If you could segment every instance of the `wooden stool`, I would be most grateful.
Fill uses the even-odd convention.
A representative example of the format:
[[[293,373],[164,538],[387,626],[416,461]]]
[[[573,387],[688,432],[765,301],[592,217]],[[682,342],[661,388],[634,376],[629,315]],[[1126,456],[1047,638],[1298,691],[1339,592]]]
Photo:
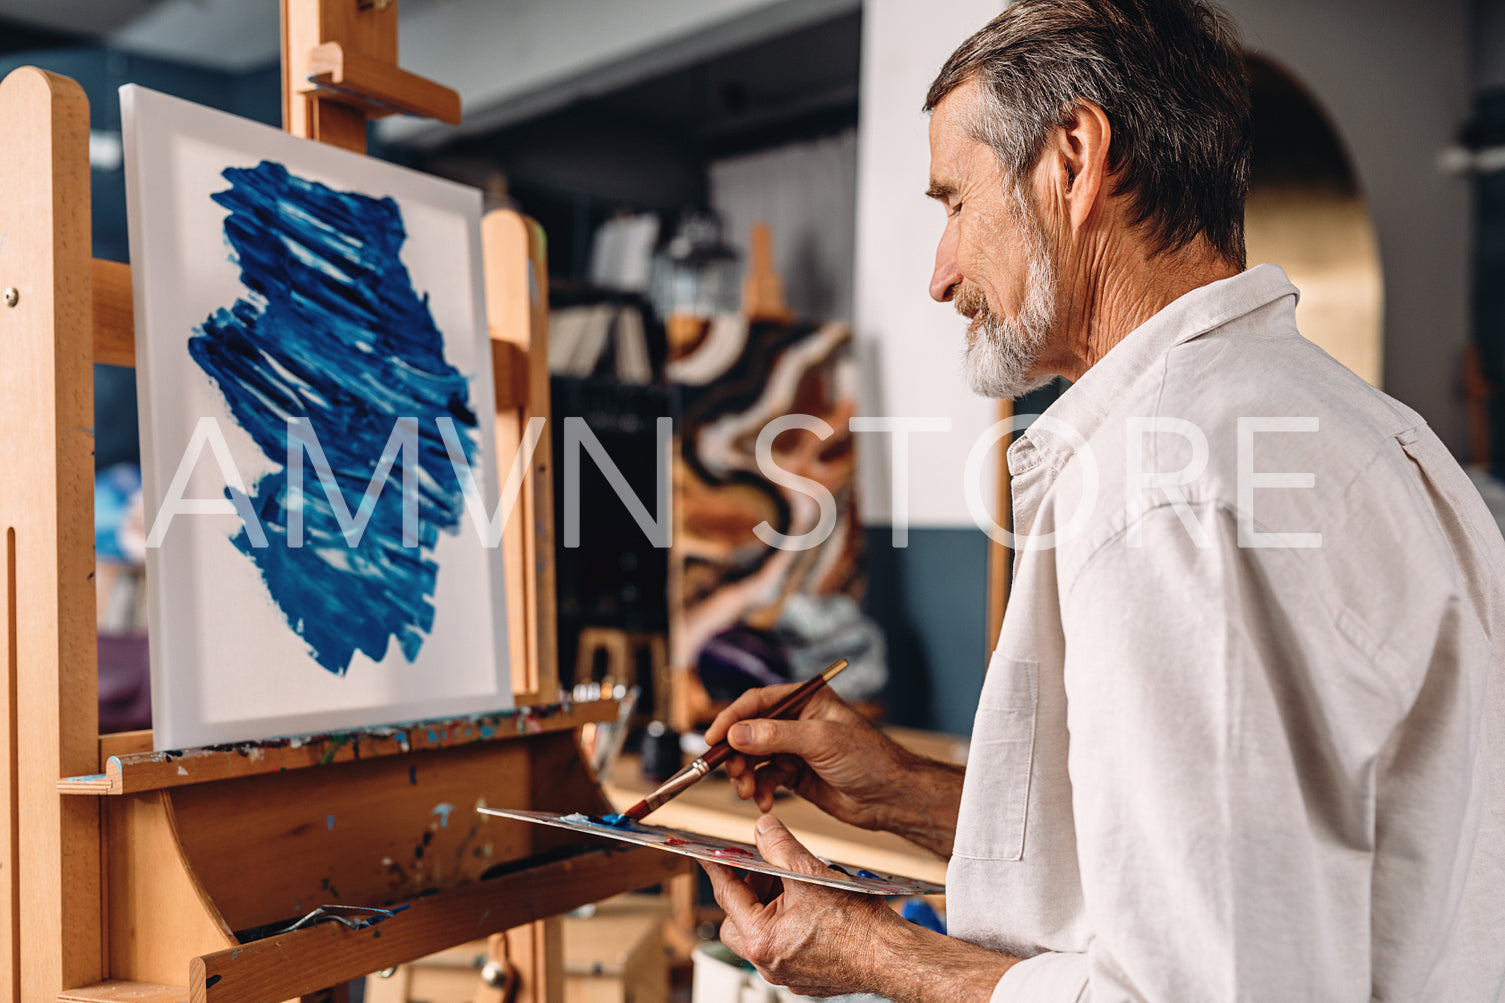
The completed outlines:
[[[606,652],[606,669],[602,680],[603,690],[618,683],[629,686],[638,681],[637,658],[646,649],[650,661],[651,685],[653,694],[652,717],[664,721],[669,709],[670,683],[667,667],[667,644],[663,634],[630,631],[605,627],[584,627],[579,635],[575,680],[577,684],[593,680],[595,660],[598,651]]]

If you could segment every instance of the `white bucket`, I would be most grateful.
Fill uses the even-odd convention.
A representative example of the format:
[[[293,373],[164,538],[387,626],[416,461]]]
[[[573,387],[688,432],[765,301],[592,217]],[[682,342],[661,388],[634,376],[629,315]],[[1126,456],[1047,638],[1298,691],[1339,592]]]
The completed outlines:
[[[772,987],[719,941],[709,941],[697,945],[692,952],[693,977],[692,986],[692,1003],[771,1003],[775,1000]]]

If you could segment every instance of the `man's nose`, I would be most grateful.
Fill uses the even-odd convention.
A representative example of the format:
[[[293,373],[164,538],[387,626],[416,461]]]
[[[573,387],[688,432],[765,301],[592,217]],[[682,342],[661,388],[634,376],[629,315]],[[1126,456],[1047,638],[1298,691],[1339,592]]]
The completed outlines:
[[[955,246],[956,240],[949,226],[942,236],[937,248],[934,271],[930,281],[929,292],[932,298],[938,302],[946,302],[952,300],[957,285],[962,278],[956,263]]]

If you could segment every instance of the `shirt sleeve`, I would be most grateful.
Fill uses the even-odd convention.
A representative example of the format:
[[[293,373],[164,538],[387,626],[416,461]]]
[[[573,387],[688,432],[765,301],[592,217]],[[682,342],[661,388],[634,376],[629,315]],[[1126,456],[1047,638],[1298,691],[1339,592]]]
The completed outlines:
[[[1077,1003],[1086,999],[1089,982],[1089,966],[1086,954],[1072,953],[1045,953],[1022,961],[1010,967],[994,989],[990,1003],[1011,1003],[1015,1001],[1051,1001],[1055,1003]]]
[[[1085,954],[1045,954],[1018,964],[1001,980],[995,1001],[1205,1001],[1368,1000],[1370,992],[1369,880],[1373,861],[1373,758],[1396,717],[1389,693],[1347,685],[1362,667],[1301,569],[1317,552],[1239,548],[1235,514],[1215,504],[1191,509],[1208,532],[1200,547],[1182,521],[1188,509],[1153,508],[1141,519],[1142,534],[1122,534],[1101,547],[1063,589],[1069,766],[1081,882],[1092,939]]]

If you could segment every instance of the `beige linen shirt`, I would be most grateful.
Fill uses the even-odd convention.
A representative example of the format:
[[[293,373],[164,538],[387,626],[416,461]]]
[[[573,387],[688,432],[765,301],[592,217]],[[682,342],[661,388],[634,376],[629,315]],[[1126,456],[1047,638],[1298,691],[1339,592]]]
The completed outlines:
[[[1009,449],[1016,531],[1022,535],[1010,603],[980,698],[947,886],[952,935],[1024,958],[997,984],[994,1001],[1446,1001],[1505,1001],[1505,546],[1477,491],[1417,414],[1368,386],[1297,333],[1296,288],[1268,264],[1184,295],[1114,347]]]

